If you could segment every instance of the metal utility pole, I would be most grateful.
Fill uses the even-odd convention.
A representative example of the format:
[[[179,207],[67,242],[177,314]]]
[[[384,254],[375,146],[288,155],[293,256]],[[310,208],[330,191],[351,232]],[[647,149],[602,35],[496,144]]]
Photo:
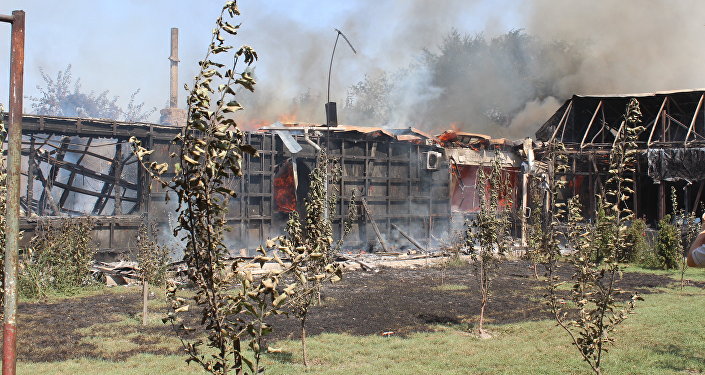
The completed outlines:
[[[337,34],[332,53],[329,67],[327,87],[327,101],[325,105],[326,119],[326,125],[327,129],[326,140],[327,145],[326,148],[327,152],[330,152],[330,140],[331,136],[330,127],[338,125],[336,103],[330,101],[330,83],[334,56],[338,41],[340,36],[344,36],[343,37],[355,55],[356,51],[348,39],[339,29],[335,28]],[[324,212],[324,216],[327,221],[329,217],[328,198],[328,179],[329,173],[328,169],[330,166],[326,167],[325,180],[325,200],[326,202]]]
[[[334,29],[337,33],[331,57],[329,68],[328,78],[327,93],[327,101],[325,105],[326,113],[326,127],[337,126],[337,117],[336,104],[331,102],[330,101],[330,81],[331,77],[332,67],[334,56],[338,41],[341,35],[356,55],[356,51],[348,39],[338,28]]]
[[[20,198],[20,175],[22,124],[24,52],[25,26],[25,11],[17,10],[10,15],[0,15],[0,21],[12,24],[11,35],[11,48],[8,143],[7,178],[6,240],[4,266],[4,310],[2,375],[14,375],[16,371],[16,321],[17,299],[17,271],[18,257]]]

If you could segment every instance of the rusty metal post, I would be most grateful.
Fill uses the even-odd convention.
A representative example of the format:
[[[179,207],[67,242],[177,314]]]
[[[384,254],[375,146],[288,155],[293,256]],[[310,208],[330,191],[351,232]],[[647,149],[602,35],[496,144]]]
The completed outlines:
[[[11,40],[10,86],[9,113],[7,183],[6,241],[4,265],[5,276],[4,281],[4,310],[2,375],[14,375],[16,371],[16,326],[17,292],[16,288],[18,255],[20,202],[20,178],[22,109],[23,87],[24,51],[25,17],[24,11],[17,10],[12,13],[11,18],[7,16],[1,16],[0,21],[12,23]]]
[[[169,59],[171,63],[170,66],[170,108],[176,108],[178,104],[178,61],[179,63],[178,54],[178,28],[171,28],[171,53]]]

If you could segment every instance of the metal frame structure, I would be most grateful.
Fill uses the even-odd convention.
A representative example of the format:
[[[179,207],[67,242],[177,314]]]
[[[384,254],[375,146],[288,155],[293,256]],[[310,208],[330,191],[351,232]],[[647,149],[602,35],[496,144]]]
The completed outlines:
[[[239,196],[231,201],[227,219],[231,229],[226,235],[227,244],[234,250],[252,249],[264,239],[280,234],[289,215],[279,211],[274,200],[273,179],[278,168],[288,160],[294,160],[298,170],[296,197],[300,211],[307,191],[308,172],[315,167],[317,150],[313,145],[330,146],[329,154],[340,164],[341,178],[336,188],[340,198],[331,218],[338,232],[342,231],[344,219],[354,188],[357,199],[365,197],[373,219],[369,218],[361,211],[349,237],[349,246],[374,247],[378,239],[371,227],[371,220],[376,221],[386,241],[404,243],[394,225],[418,239],[430,243],[434,237],[440,237],[450,219],[449,172],[443,157],[444,150],[434,145],[428,145],[409,135],[395,135],[385,131],[367,131],[356,128],[313,126],[310,133],[292,136],[302,151],[293,154],[274,130],[247,132],[245,141],[260,151],[257,157],[246,155],[243,161],[243,176],[232,181]],[[99,259],[108,260],[136,247],[135,234],[140,224],[148,217],[158,222],[165,241],[176,241],[172,234],[176,216],[174,203],[165,203],[165,191],[157,184],[153,184],[133,156],[127,145],[130,136],[136,136],[147,148],[155,150],[149,161],[166,162],[176,146],[170,141],[182,130],[178,127],[141,123],[131,123],[93,119],[25,115],[23,119],[22,202],[23,215],[20,225],[30,239],[37,221],[70,216],[90,215],[95,218],[94,236],[99,246]],[[425,159],[428,152],[437,153],[442,163],[432,169],[426,168]],[[84,202],[83,206],[76,206],[76,201]]]
[[[667,197],[669,185],[678,188],[678,198],[682,207],[693,212],[699,210],[705,178],[702,173],[694,171],[692,177],[650,178],[647,172],[649,167],[648,154],[652,152],[669,152],[680,150],[687,155],[696,155],[705,145],[705,90],[688,90],[643,94],[608,96],[574,96],[565,102],[561,107],[536,133],[537,139],[549,143],[557,141],[564,144],[572,167],[566,177],[570,182],[572,190],[568,195],[580,194],[584,199],[583,203],[590,213],[595,211],[594,195],[601,190],[606,180],[610,151],[616,140],[615,135],[625,123],[623,119],[627,103],[634,97],[639,101],[642,114],[642,125],[646,129],[640,134],[637,144],[639,153],[637,170],[633,177],[635,194],[629,203],[638,217],[644,217],[653,224],[670,210],[670,201]]]

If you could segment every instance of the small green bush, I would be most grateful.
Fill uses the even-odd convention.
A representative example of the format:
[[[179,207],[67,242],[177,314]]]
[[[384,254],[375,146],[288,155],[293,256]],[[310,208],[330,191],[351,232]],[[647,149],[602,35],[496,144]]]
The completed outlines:
[[[646,222],[642,219],[635,219],[627,229],[625,234],[627,246],[625,248],[622,254],[620,254],[620,261],[632,263],[638,261],[640,257],[640,255],[645,254],[649,251],[649,245],[646,236],[646,231],[647,227]]]
[[[92,280],[90,272],[96,250],[91,239],[91,232],[95,223],[89,218],[68,218],[50,221],[46,220],[38,222],[35,235],[30,242],[30,246],[22,254],[18,285],[20,294],[29,298],[45,297],[48,292],[66,293],[71,294],[81,287],[90,284]]]
[[[665,215],[659,222],[656,249],[656,255],[659,268],[666,269],[677,269],[683,256],[682,252],[681,235],[676,225],[671,223],[672,215]]]

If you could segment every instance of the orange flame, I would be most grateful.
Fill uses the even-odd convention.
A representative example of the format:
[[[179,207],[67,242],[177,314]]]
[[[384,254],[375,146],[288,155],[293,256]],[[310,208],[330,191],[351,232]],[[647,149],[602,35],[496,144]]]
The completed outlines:
[[[278,116],[277,120],[283,124],[297,122],[297,118],[296,114],[292,114],[294,113],[290,114],[283,114]]]
[[[451,130],[447,130],[438,136],[438,140],[440,141],[441,146],[446,147],[450,146],[457,138],[457,134],[456,130],[450,129]]]
[[[288,213],[295,211],[297,206],[295,176],[294,177],[293,163],[288,159],[284,164],[280,166],[273,179],[274,199],[276,205],[277,211]]]

